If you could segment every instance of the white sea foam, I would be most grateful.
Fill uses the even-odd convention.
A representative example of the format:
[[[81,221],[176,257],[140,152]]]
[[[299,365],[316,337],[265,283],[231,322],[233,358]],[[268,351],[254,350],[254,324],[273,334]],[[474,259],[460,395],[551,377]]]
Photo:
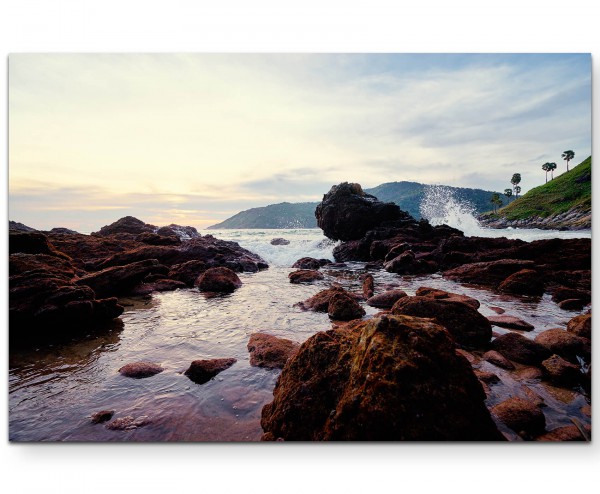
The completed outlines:
[[[324,258],[333,260],[332,250],[337,243],[325,237],[320,229],[283,229],[279,230],[261,229],[244,229],[242,230],[212,230],[202,231],[202,235],[211,234],[220,239],[234,241],[250,251],[259,255],[269,264],[274,266],[291,267],[294,262],[303,257]],[[290,242],[288,245],[271,245],[270,241],[275,238],[284,238]]]
[[[458,199],[448,187],[436,185],[426,186],[425,194],[420,206],[421,215],[433,225],[440,225],[445,224],[463,231],[466,236],[493,237],[503,237],[528,241],[551,238],[591,238],[591,230],[569,231],[509,228],[503,229],[486,228],[480,225],[475,216],[475,209],[473,205],[466,201]]]

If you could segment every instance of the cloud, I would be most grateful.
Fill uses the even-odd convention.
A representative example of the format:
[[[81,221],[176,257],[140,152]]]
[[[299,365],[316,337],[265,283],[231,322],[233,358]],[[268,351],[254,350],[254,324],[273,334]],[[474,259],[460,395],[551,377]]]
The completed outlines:
[[[9,174],[11,212],[20,217],[26,211],[34,221],[61,223],[61,212],[93,216],[97,229],[113,212],[135,210],[142,216],[164,218],[164,211],[205,224],[223,212],[285,201],[318,200],[334,183],[356,181],[367,187],[400,180],[500,189],[515,171],[523,175],[523,191],[542,182],[541,162],[559,160],[563,149],[574,149],[581,161],[591,153],[591,60],[587,55],[443,55],[350,54],[346,55],[193,55],[52,55],[20,54],[9,57]]]

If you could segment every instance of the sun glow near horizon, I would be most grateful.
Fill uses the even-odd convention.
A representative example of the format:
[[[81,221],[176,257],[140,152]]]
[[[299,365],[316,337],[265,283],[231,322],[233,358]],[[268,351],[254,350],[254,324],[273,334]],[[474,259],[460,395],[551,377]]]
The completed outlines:
[[[334,183],[351,180],[369,188],[385,182],[405,180],[498,190],[503,190],[513,171],[523,175],[523,191],[540,184],[543,177],[538,164],[569,148],[576,151],[575,162],[591,154],[591,63],[588,55],[233,55],[16,54],[9,58],[9,218],[43,230],[59,225],[81,230],[95,230],[129,213],[153,224],[179,222],[203,229],[241,210],[273,203],[318,201]]]

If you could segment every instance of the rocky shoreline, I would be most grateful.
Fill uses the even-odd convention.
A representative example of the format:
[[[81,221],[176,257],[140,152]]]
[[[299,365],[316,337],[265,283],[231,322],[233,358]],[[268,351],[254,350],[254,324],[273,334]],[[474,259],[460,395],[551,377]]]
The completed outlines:
[[[334,260],[299,258],[288,277],[291,284],[324,283],[336,269],[361,281],[359,292],[347,290],[335,282],[306,300],[298,301],[297,308],[327,313],[333,329],[316,333],[302,343],[256,331],[249,339],[250,365],[282,370],[273,392],[273,401],[262,408],[262,440],[338,440],[473,441],[532,440],[541,441],[590,440],[592,421],[574,418],[571,425],[556,427],[545,421],[542,406],[557,406],[533,390],[533,383],[542,383],[567,394],[580,410],[577,417],[591,417],[591,239],[554,239],[531,242],[501,238],[466,237],[460,230],[416,220],[392,203],[382,203],[355,184],[343,183],[333,187],[316,209],[316,219],[327,238],[343,241],[333,250]],[[151,292],[195,287],[209,297],[216,293],[230,293],[241,287],[240,272],[257,272],[268,267],[264,260],[235,243],[198,235],[193,228],[174,225],[158,228],[128,216],[88,236],[65,230],[43,232],[10,229],[9,312],[11,345],[53,340],[90,326],[110,327],[123,311],[118,296],[151,296]],[[496,316],[486,317],[479,312],[479,299],[422,285],[410,296],[402,288],[402,278],[435,274],[458,283],[472,285],[533,303],[547,295],[560,308],[574,315],[565,327],[550,329],[528,338],[533,326],[495,306]],[[201,386],[237,361],[227,354],[220,359],[194,360],[185,375]],[[163,369],[152,362],[132,362],[118,370],[127,377],[151,379]],[[122,424],[116,419],[105,426],[113,431],[143,426],[149,421],[126,417]],[[398,276],[399,286],[379,286],[371,273],[383,270]],[[365,318],[364,304],[378,308],[376,316]],[[346,270],[345,262],[360,262],[363,267]],[[97,413],[109,420],[113,416],[105,410]]]
[[[549,230],[575,230],[573,231],[591,229],[592,224],[591,217],[591,211],[587,208],[573,208],[566,212],[544,218],[535,216],[527,219],[509,220],[505,218],[499,218],[492,215],[481,215],[476,218],[482,226],[490,228],[521,228]]]

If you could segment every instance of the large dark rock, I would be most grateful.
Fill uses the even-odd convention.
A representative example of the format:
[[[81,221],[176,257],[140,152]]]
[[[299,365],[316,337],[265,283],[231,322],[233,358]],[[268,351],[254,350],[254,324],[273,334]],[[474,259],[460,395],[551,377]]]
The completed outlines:
[[[576,386],[581,382],[583,375],[578,366],[565,360],[556,354],[541,362],[541,366],[545,377],[552,382],[560,386]]]
[[[322,202],[318,204],[315,213],[318,225],[327,237],[336,240],[356,240],[361,238],[370,230],[387,222],[405,219],[410,220],[411,216],[404,212],[394,203],[383,203],[374,196],[365,193],[359,184],[344,182],[331,188],[329,192],[324,195]]]
[[[467,360],[456,354],[453,339],[445,329],[429,320],[404,316],[389,316],[350,324],[344,328],[318,333],[304,343],[297,354],[286,364],[275,387],[273,402],[263,407],[261,424],[265,433],[263,439],[277,439],[306,441],[321,440],[502,440],[503,436],[497,429],[484,404],[485,395]]]
[[[57,250],[55,246],[50,242],[46,235],[36,231],[9,230],[9,254],[19,253],[36,254],[44,254],[70,260],[69,256]]]
[[[454,301],[461,302],[466,304],[472,307],[477,310],[480,306],[480,302],[476,299],[463,294],[454,293],[439,289],[428,287],[419,287],[415,293],[417,297],[418,296],[441,300]]]
[[[492,336],[491,325],[487,319],[471,306],[460,301],[415,296],[400,298],[393,306],[391,312],[397,315],[401,314],[420,317],[434,318],[437,323],[445,327],[455,339],[458,344],[473,347],[479,347],[488,343]]]
[[[9,278],[9,311],[10,339],[16,341],[33,341],[41,338],[51,340],[72,332],[87,332],[91,326],[104,323],[119,316],[124,311],[115,298],[97,299],[93,290],[87,286],[77,286],[72,281],[74,269],[66,260],[43,254],[12,254],[10,258],[9,265],[12,274]]]
[[[91,287],[97,295],[102,296],[127,294],[148,275],[157,273],[164,274],[168,273],[168,268],[162,265],[155,259],[149,259],[122,266],[118,266],[110,267],[100,271],[83,276],[76,281],[76,285],[85,285]]]
[[[499,285],[498,290],[501,292],[519,295],[541,296],[544,292],[544,280],[536,270],[528,269],[523,269],[509,276]]]
[[[311,310],[317,312],[329,312],[329,305],[331,300],[334,295],[340,293],[348,295],[353,298],[357,298],[353,293],[348,292],[339,286],[335,286],[321,291],[305,301],[303,301],[295,305],[304,310]]]
[[[193,260],[171,266],[168,274],[168,278],[180,281],[184,283],[189,287],[192,287],[201,274],[212,266],[207,265],[206,261],[200,260]]]

